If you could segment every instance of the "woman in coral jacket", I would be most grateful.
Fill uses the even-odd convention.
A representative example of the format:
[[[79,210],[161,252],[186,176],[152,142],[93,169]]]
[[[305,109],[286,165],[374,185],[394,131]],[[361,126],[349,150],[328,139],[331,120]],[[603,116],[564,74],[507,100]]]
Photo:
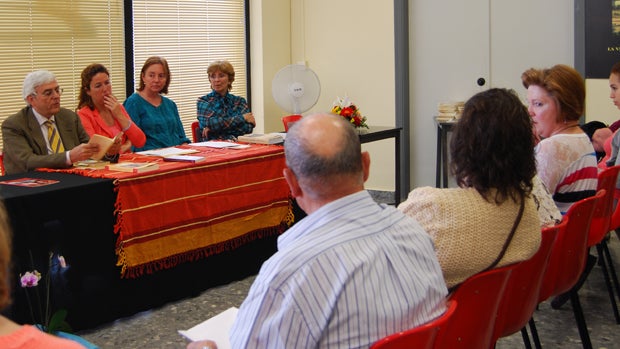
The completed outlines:
[[[112,88],[109,73],[106,67],[101,64],[91,64],[84,69],[81,74],[81,85],[79,97],[78,111],[77,112],[86,131],[91,137],[95,134],[99,134],[111,138],[115,138],[119,133],[123,133],[119,143],[116,148],[113,146],[107,153],[125,153],[131,151],[132,146],[138,148],[143,147],[146,141],[146,137],[143,131],[133,122],[125,109],[112,93]]]

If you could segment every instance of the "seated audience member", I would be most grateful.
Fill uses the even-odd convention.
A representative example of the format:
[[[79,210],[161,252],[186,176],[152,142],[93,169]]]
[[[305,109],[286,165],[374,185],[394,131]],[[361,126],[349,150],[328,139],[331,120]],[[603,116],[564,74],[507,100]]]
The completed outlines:
[[[527,91],[528,111],[533,120],[535,132],[542,139],[535,147],[537,173],[543,182],[552,194],[558,208],[564,214],[573,203],[587,197],[594,195],[597,187],[597,177],[598,171],[595,151],[589,138],[579,126],[579,118],[583,114],[585,101],[585,83],[580,74],[574,69],[566,65],[556,65],[547,69],[528,69],[522,75],[522,82]]]
[[[28,74],[24,79],[22,95],[28,105],[2,122],[3,148],[3,161],[6,174],[22,173],[39,168],[70,168],[74,162],[85,160],[89,158],[98,151],[99,147],[88,143],[89,137],[83,127],[77,114],[60,106],[60,98],[62,91],[54,74],[46,70],[39,70]]]
[[[83,349],[84,347],[76,342],[65,339],[48,334],[31,325],[20,325],[5,317],[0,314],[0,348],[28,349],[33,348],[58,349]],[[3,204],[0,201],[0,310],[5,309],[10,303],[11,286],[8,281],[12,279],[9,273],[11,269],[11,236],[7,214]]]
[[[580,126],[584,133],[586,133],[591,141],[595,151],[598,164],[605,157],[606,153],[604,148],[604,144],[607,138],[611,136],[612,134],[611,130],[607,126],[606,124],[600,121],[590,121]]]
[[[137,91],[127,98],[123,104],[131,118],[146,135],[146,141],[143,147],[135,145],[133,151],[139,151],[163,148],[186,144],[190,142],[185,133],[180,117],[176,103],[163,95],[167,94],[171,79],[171,75],[167,61],[161,57],[154,56],[147,59],[141,69],[139,86]]]
[[[253,129],[256,125],[254,117],[250,111],[246,100],[242,97],[231,94],[232,86],[235,77],[235,73],[232,65],[226,61],[216,61],[209,65],[207,72],[212,92],[199,98],[197,102],[197,116],[199,123],[199,134],[202,140],[231,140],[241,135],[252,133]]]
[[[361,151],[359,138],[353,127],[341,117],[328,114],[316,114],[305,117],[289,130],[285,144],[286,166],[284,174],[293,195],[307,215],[278,238],[278,251],[264,263],[239,311],[229,334],[232,348],[366,348],[387,335],[420,325],[441,315],[445,309],[446,288],[430,237],[415,221],[390,206],[376,203],[363,186],[369,174],[370,154]],[[215,347],[211,341],[191,342],[186,348]]]
[[[79,96],[78,113],[84,128],[89,135],[99,134],[110,138],[114,138],[122,132],[122,137],[118,139],[116,144],[114,144],[106,156],[112,156],[116,154],[130,152],[133,146],[139,148],[145,145],[146,137],[140,128],[136,124],[132,122],[124,107],[118,101],[112,93],[112,88],[109,73],[106,67],[101,64],[91,64],[84,69],[81,74],[81,84]]]
[[[443,188],[423,187],[414,189],[397,208],[417,220],[433,239],[447,285],[452,288],[471,276],[482,271],[528,259],[539,249],[541,235],[541,224],[531,192],[533,185],[532,179],[536,173],[531,120],[526,109],[514,92],[503,89],[491,89],[474,95],[466,103],[461,117],[455,127],[450,145],[451,169],[459,188]]]
[[[595,130],[591,137],[593,145],[598,155],[601,148],[603,148],[604,156],[601,160],[600,158],[598,167],[602,170],[610,166],[613,166],[615,162],[618,146],[620,145],[620,139],[617,140],[615,149],[617,151],[614,153],[612,142],[620,126],[620,120],[618,120],[607,127],[600,128]],[[614,105],[618,108],[620,108],[620,93],[618,93],[620,86],[620,62],[613,64],[611,69],[609,78],[610,96]]]
[[[620,164],[618,160],[618,150],[620,147],[620,136],[618,136],[618,130],[613,130],[614,125],[618,124],[620,129],[620,120],[609,126],[613,133],[612,136],[607,138],[605,144],[605,150],[608,152],[606,158],[604,159],[606,167],[609,167]],[[612,67],[609,78],[610,96],[614,105],[620,109],[620,61]]]

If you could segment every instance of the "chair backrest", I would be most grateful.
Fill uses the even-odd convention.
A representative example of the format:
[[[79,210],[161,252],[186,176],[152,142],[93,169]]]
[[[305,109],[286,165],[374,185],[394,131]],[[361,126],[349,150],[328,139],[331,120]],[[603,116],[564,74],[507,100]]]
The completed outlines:
[[[195,143],[199,142],[200,136],[199,138],[198,132],[199,126],[199,122],[197,121],[193,122],[192,122],[191,126],[192,138],[194,143]]]
[[[614,198],[614,194],[616,186],[616,182],[620,169],[620,165],[610,167],[602,171],[598,175],[598,180],[597,191],[604,190],[606,191],[605,196],[596,203],[593,215],[588,236],[588,246],[593,246],[601,242],[601,241],[610,230],[611,219],[613,212]]]
[[[440,328],[436,338],[434,348],[446,349],[459,348],[489,348],[492,343],[493,332],[497,310],[510,274],[517,264],[511,265],[485,271],[474,275],[465,280],[448,298],[458,303],[458,307],[449,322],[444,326]]]
[[[587,244],[589,227],[596,203],[606,194],[603,189],[594,196],[577,201],[572,205],[564,216],[552,248],[539,295],[539,303],[544,301],[550,297],[564,293],[570,290],[577,282],[585,266],[585,262],[588,248]]]
[[[431,321],[411,329],[410,329],[387,336],[374,343],[371,347],[371,349],[398,349],[405,348],[428,349],[433,349],[436,336],[441,327],[448,323],[452,317],[457,307],[457,301],[453,300],[449,300],[446,305],[446,311],[439,317]]]
[[[285,129],[285,132],[288,132],[288,130],[292,125],[293,124],[298,121],[302,118],[302,115],[296,114],[292,114],[294,115],[289,115],[282,117],[282,121]]]
[[[510,276],[503,296],[499,306],[494,332],[494,343],[500,338],[507,336],[520,331],[528,322],[535,310],[538,303],[539,293],[549,257],[558,232],[560,228],[558,225],[543,228],[541,232],[541,243],[537,252],[529,259],[518,263]]]

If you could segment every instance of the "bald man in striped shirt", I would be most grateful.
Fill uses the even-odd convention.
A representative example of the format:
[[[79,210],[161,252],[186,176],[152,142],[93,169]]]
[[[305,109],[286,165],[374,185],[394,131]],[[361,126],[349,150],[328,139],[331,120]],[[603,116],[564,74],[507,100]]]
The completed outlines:
[[[286,167],[284,175],[299,205],[308,215],[279,237],[277,252],[264,263],[239,311],[229,335],[232,348],[366,348],[387,335],[420,325],[444,313],[447,289],[430,237],[416,222],[391,206],[376,203],[363,187],[369,173],[370,158],[368,152],[362,152],[358,136],[344,118],[328,114],[316,114],[303,118],[290,129],[285,141]],[[213,342],[192,342],[187,348],[217,348]]]

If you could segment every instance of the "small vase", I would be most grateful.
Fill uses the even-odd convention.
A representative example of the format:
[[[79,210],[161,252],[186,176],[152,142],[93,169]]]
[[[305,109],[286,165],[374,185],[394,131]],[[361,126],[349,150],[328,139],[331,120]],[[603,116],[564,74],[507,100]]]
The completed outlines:
[[[367,134],[369,131],[369,129],[364,127],[355,127],[355,129],[358,135],[360,135]]]

